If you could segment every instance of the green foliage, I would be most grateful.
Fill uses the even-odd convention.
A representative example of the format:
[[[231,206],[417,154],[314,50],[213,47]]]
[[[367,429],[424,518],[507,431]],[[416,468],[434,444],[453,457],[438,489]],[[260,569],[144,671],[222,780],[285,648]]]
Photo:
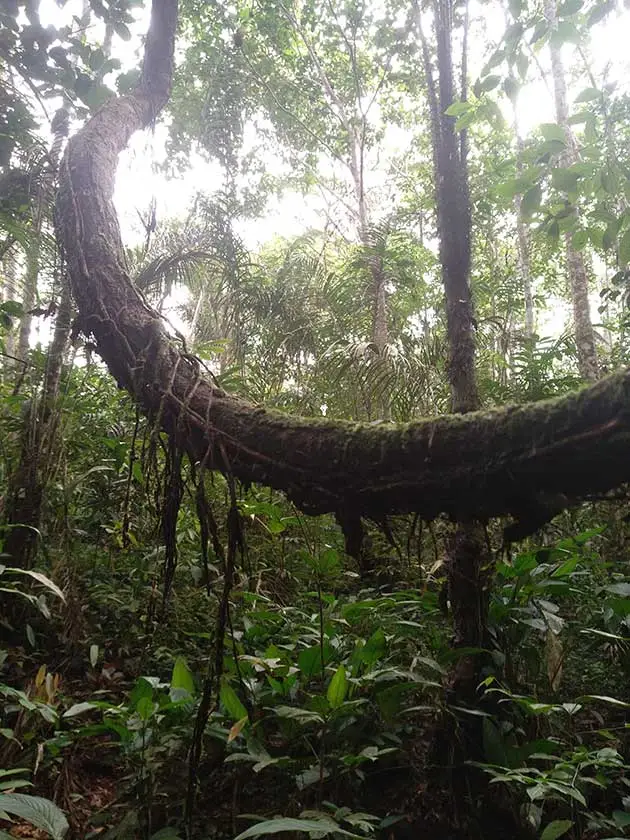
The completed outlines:
[[[0,792],[0,818],[6,819],[8,815],[18,816],[26,820],[37,828],[43,831],[54,840],[63,840],[69,828],[68,822],[63,812],[53,802],[40,797],[17,793],[6,794]],[[7,838],[12,836],[3,832]]]

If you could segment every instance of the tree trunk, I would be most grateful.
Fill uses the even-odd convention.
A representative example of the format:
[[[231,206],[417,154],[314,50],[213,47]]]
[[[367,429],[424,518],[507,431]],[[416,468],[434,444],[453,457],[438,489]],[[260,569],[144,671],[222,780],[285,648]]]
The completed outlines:
[[[2,266],[4,274],[2,286],[0,290],[0,300],[5,301],[12,300],[16,300],[17,294],[17,256],[15,248],[11,248],[9,252],[2,258]],[[15,328],[11,327],[6,333],[4,339],[4,344],[5,352],[8,358],[8,363],[2,365],[2,371],[3,375],[11,368],[14,360],[9,357],[15,357]]]
[[[20,322],[15,350],[16,357],[21,361],[25,361],[28,355],[33,318],[32,313],[36,303],[39,271],[41,236],[41,209],[37,206],[34,215],[26,257],[26,269],[24,277],[21,302],[23,311]],[[38,197],[35,202],[39,205],[42,198]]]
[[[447,109],[456,99],[452,53],[452,22],[453,10],[451,0],[436,0],[433,7],[437,54],[437,85],[434,78],[428,45],[421,29],[425,75],[429,91],[440,256],[446,305],[449,354],[448,373],[453,411],[461,414],[476,411],[480,404],[474,365],[473,305],[470,284],[471,254],[471,223],[465,138],[460,138],[455,126],[455,118],[447,115]],[[449,597],[453,616],[455,645],[461,647],[482,647],[485,638],[487,623],[487,579],[490,567],[483,530],[472,518],[462,517],[451,538],[446,564]],[[451,688],[460,699],[471,699],[476,689],[478,669],[475,657],[465,656],[459,660],[451,678]]]
[[[598,364],[595,335],[591,319],[589,300],[588,276],[583,256],[573,245],[570,233],[565,233],[566,266],[570,285],[578,363],[580,374],[586,381],[595,381],[598,377]],[[579,161],[578,147],[569,122],[567,90],[565,73],[560,46],[550,39],[550,52],[557,123],[564,129],[566,148],[563,157],[563,163],[566,167]],[[556,0],[545,0],[544,14],[552,30],[556,30],[558,25]]]
[[[71,301],[67,281],[62,288],[53,338],[48,353],[43,393],[40,400],[29,400],[23,415],[19,464],[9,480],[8,500],[5,512],[5,521],[9,527],[4,544],[4,551],[12,556],[12,563],[28,568],[34,551],[40,520],[44,490],[48,480],[47,475],[56,445],[57,421],[52,408],[58,394],[63,354],[69,332]],[[26,307],[27,294],[33,296],[31,308],[37,292],[37,281],[39,273],[40,239],[44,208],[47,198],[45,190],[51,191],[54,174],[50,174],[41,188],[38,197],[38,209],[37,236],[27,254],[27,290],[24,297]],[[56,112],[52,125],[54,136],[49,154],[51,173],[55,172],[69,125],[68,113],[65,107]],[[30,315],[21,321],[18,357],[23,360],[28,352],[31,321]]]

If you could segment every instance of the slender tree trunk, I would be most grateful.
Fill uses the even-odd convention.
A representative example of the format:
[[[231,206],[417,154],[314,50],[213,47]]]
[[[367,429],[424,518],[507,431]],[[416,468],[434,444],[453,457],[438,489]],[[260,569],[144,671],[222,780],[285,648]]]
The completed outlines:
[[[338,157],[347,167],[352,180],[356,204],[353,210],[357,224],[358,238],[367,253],[366,266],[371,278],[372,314],[371,341],[381,359],[389,341],[387,290],[387,281],[381,257],[374,252],[375,246],[370,230],[370,217],[365,187],[365,140],[367,129],[367,118],[361,107],[360,82],[353,47],[346,41],[347,50],[355,76],[354,80],[357,91],[354,113],[349,116],[344,103],[339,96],[329,78],[308,35],[292,12],[280,4],[287,18],[305,45],[321,84],[322,90],[346,135],[347,157]],[[389,419],[391,413],[389,396],[381,395],[378,400],[378,413],[381,419]],[[370,398],[366,407],[370,416],[372,407]]]
[[[455,118],[446,114],[447,109],[459,97],[455,90],[452,51],[453,0],[435,0],[433,7],[437,53],[437,83],[434,74],[428,45],[422,29],[419,5],[415,7],[421,42],[430,109],[440,255],[445,298],[449,354],[448,373],[453,411],[457,413],[473,412],[480,407],[474,363],[475,352],[473,307],[470,285],[471,255],[471,222],[465,137],[461,138],[455,128]],[[487,630],[488,601],[487,590],[490,563],[482,527],[472,519],[458,523],[449,541],[446,565],[449,597],[453,619],[455,647],[484,647]],[[461,701],[474,698],[478,681],[479,664],[475,656],[464,656],[459,659],[451,676],[450,689]]]
[[[2,264],[4,274],[2,288],[0,291],[0,300],[7,301],[16,299],[18,282],[17,251],[13,247],[3,259]],[[8,357],[15,357],[15,328],[13,327],[7,331],[4,338],[5,350]],[[8,359],[8,364],[2,366],[3,372],[12,368],[11,359]]]
[[[32,219],[29,243],[26,254],[26,269],[24,277],[21,300],[23,311],[20,321],[15,352],[16,357],[21,361],[25,361],[28,355],[33,318],[32,311],[36,304],[38,286],[41,244],[41,230],[43,214],[44,191],[41,187],[35,200],[35,208]]]
[[[363,150],[361,131],[365,131],[365,124],[359,130],[348,120],[346,126],[351,154],[349,167],[353,182],[357,207],[358,233],[360,241],[366,253],[366,264],[371,280],[372,310],[371,341],[382,364],[386,363],[384,356],[389,341],[387,281],[381,256],[377,252],[379,245],[370,231],[370,217],[365,188]],[[389,420],[391,415],[389,395],[380,394],[377,400],[377,411],[379,419]],[[372,409],[370,397],[368,411]]]
[[[523,291],[524,305],[524,327],[526,339],[531,340],[535,332],[535,320],[530,257],[530,240],[529,233],[521,212],[521,194],[514,197],[514,206],[516,215],[517,237],[517,264]],[[523,157],[524,144],[520,135],[516,107],[516,103],[513,102],[513,121],[517,147],[517,172],[521,174],[524,168]]]
[[[188,335],[191,346],[194,346],[198,323],[204,301],[204,290],[203,286],[199,291],[189,328]]]
[[[35,545],[36,530],[39,526],[44,489],[55,445],[57,425],[53,409],[58,390],[64,351],[70,324],[70,295],[68,283],[64,282],[58,309],[55,330],[49,350],[42,398],[38,403],[35,399],[28,401],[23,414],[20,461],[9,482],[8,504],[5,513],[6,524],[10,525],[3,549],[12,556],[12,562],[25,567],[29,565]],[[51,173],[43,184],[38,197],[38,234],[41,232],[46,195],[45,190],[51,190],[69,124],[68,113],[64,106],[57,112],[52,123],[54,137],[49,154]],[[28,282],[35,281],[35,286],[28,291],[36,296],[38,275],[40,251],[39,234],[28,254]],[[20,349],[26,356],[30,332],[30,318],[26,334],[23,320],[20,326],[20,339],[27,343]]]
[[[357,204],[358,230],[360,240],[368,255],[367,260],[367,265],[372,281],[373,310],[371,339],[379,354],[383,352],[389,341],[386,283],[382,260],[378,254],[374,253],[376,247],[378,246],[370,232],[369,214],[363,174],[363,166],[360,159],[361,151],[360,138],[352,135],[347,139],[354,149],[350,166]]]
[[[70,333],[73,312],[70,289],[68,279],[64,276],[61,282],[61,289],[58,303],[53,337],[48,350],[43,392],[44,396],[43,403],[43,408],[40,415],[42,421],[47,421],[47,416],[59,394],[62,370]]]
[[[582,253],[576,250],[572,243],[571,236],[568,232],[565,236],[565,245],[567,272],[570,285],[578,363],[580,374],[586,380],[593,381],[598,378],[598,364],[595,335],[590,314],[588,274]],[[563,158],[564,165],[571,165],[577,162],[579,158],[578,147],[569,122],[567,90],[565,71],[561,53],[561,47],[550,40],[550,52],[557,123],[564,129],[566,148]],[[544,13],[552,29],[556,29],[558,24],[556,0],[545,0]]]

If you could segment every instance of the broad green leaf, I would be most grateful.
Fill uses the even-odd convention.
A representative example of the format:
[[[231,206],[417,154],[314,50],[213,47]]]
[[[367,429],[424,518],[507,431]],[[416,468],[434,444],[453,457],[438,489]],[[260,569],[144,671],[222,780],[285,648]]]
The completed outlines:
[[[603,245],[604,232],[601,228],[591,227],[588,230],[589,237],[591,242],[595,248],[602,249]]]
[[[499,65],[505,58],[505,49],[498,49],[493,52],[488,60],[482,69],[480,75],[484,77],[489,74],[491,69]]]
[[[619,243],[619,262],[622,267],[630,264],[630,229],[628,229],[623,234]]]
[[[182,840],[181,836],[177,830],[174,827],[168,826],[152,834],[149,840]]]
[[[552,169],[552,183],[555,188],[564,192],[572,192],[576,190],[579,178],[576,173],[566,169],[560,168]]]
[[[530,40],[530,45],[534,44],[541,40],[547,34],[549,30],[549,23],[545,20],[539,20],[535,27]]]
[[[520,208],[522,214],[525,219],[531,218],[536,213],[540,207],[542,196],[542,190],[540,185],[536,184],[526,192],[521,200]]]
[[[120,22],[116,22],[114,25],[114,29],[116,33],[122,40],[127,41],[131,40],[131,33],[128,27],[124,23]]]
[[[580,803],[584,807],[588,807],[584,795],[578,789],[567,784],[563,784],[551,781],[547,779],[546,782],[546,786],[555,790],[562,794],[571,798]]]
[[[33,783],[26,779],[19,779],[13,779],[2,782],[0,780],[0,790],[13,790],[17,788],[28,787],[33,787]]]
[[[496,187],[496,193],[501,196],[507,198],[513,198],[517,195],[526,192],[532,185],[531,181],[523,177],[511,179],[501,184]]]
[[[373,665],[384,656],[387,648],[386,639],[383,630],[379,628],[370,637],[361,651],[361,657],[365,665],[369,667]]]
[[[600,91],[596,88],[592,87],[589,87],[580,92],[580,94],[575,98],[574,103],[580,103],[587,102],[599,99],[602,95]]]
[[[171,689],[180,689],[193,696],[195,692],[195,686],[193,676],[184,658],[180,656],[175,660],[171,680]]]
[[[521,51],[517,56],[515,62],[519,75],[521,79],[525,79],[527,75],[529,67],[529,58],[525,53]]]
[[[394,685],[380,691],[376,694],[376,701],[383,718],[388,722],[392,722],[400,712],[404,696],[417,687],[412,683],[402,684]]]
[[[624,811],[614,810],[612,816],[614,821],[617,826],[621,828],[625,828],[630,826],[630,813]]]
[[[626,597],[630,597],[630,582],[623,582],[623,581],[608,585],[604,587],[604,591],[626,598]]]
[[[65,602],[65,596],[59,587],[43,573],[31,570],[15,568],[6,569],[14,574],[22,574],[30,577],[43,585],[63,601]]]
[[[221,703],[230,717],[236,722],[248,717],[248,714],[246,709],[233,688],[227,681],[223,681],[220,690],[220,699]]]
[[[141,698],[146,697],[152,700],[154,688],[151,682],[146,677],[140,677],[136,682],[131,692],[129,700],[129,704],[131,708],[136,709],[137,705]]]
[[[452,103],[445,111],[446,115],[451,116],[458,117],[468,112],[473,107],[471,103],[458,101]]]
[[[580,38],[579,31],[573,22],[566,20],[560,20],[555,29],[551,32],[550,39],[551,44],[555,46],[560,46],[567,42],[578,43]]]
[[[133,460],[132,473],[133,478],[138,484],[143,485],[144,483],[144,476],[140,460]]]
[[[547,825],[541,835],[540,840],[555,840],[567,832],[573,825],[573,821],[569,820],[555,820]]]
[[[15,793],[13,794],[0,794],[0,810],[26,820],[36,827],[49,833],[54,840],[62,840],[70,827],[65,815],[57,805],[45,798]]]
[[[585,695],[578,699],[583,700],[592,700],[599,701],[607,703],[611,705],[618,706],[625,708],[630,708],[630,703],[623,701],[613,697],[602,695]]]
[[[342,705],[346,695],[348,685],[344,666],[340,665],[332,679],[328,687],[327,694],[327,698],[332,708],[334,709],[338,708]]]
[[[479,88],[481,92],[488,92],[496,88],[500,84],[501,80],[501,76],[495,74],[491,74],[480,81]]]
[[[318,644],[300,651],[298,658],[298,666],[303,675],[308,679],[313,677],[322,673],[322,650]],[[324,646],[324,664],[327,660],[326,649]]]
[[[156,709],[156,705],[150,697],[144,696],[141,697],[136,705],[136,711],[142,721],[148,721],[153,715]]]
[[[554,220],[546,228],[546,233],[549,238],[553,241],[559,240],[560,230],[558,222]]]
[[[258,823],[238,835],[234,840],[246,840],[251,837],[288,832],[300,832],[317,836],[332,834],[341,834],[345,836],[358,838],[364,840],[364,838],[342,829],[331,819],[321,819],[313,820],[289,818],[280,818]]]
[[[558,17],[565,17],[573,15],[579,12],[582,8],[584,4],[584,0],[564,0],[558,7]]]
[[[0,310],[13,317],[20,317],[24,314],[24,310],[22,305],[20,302],[12,300],[8,300],[0,303]]]
[[[520,85],[513,77],[509,77],[504,80],[503,85],[503,89],[508,98],[513,102],[515,102],[518,96],[520,89]]]
[[[87,711],[91,711],[99,707],[94,704],[88,701],[77,703],[71,706],[62,716],[65,719],[74,717],[82,714]]]
[[[579,562],[579,556],[575,556],[569,558],[563,563],[552,573],[552,577],[556,578],[565,576],[571,574],[576,568]]]
[[[577,230],[572,236],[571,240],[573,248],[577,251],[581,251],[588,243],[589,239],[589,235],[588,231],[584,230]]]
[[[544,123],[540,125],[540,132],[546,141],[558,141],[565,144],[566,140],[564,129],[561,125],[554,123]]]
[[[319,723],[324,723],[324,718],[316,712],[306,709],[281,705],[273,708],[273,713],[280,717],[295,720],[301,723],[310,723],[314,722]]]

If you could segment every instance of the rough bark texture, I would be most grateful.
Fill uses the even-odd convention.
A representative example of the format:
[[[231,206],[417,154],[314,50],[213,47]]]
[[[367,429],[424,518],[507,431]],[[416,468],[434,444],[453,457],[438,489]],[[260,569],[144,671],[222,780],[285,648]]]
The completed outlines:
[[[465,100],[466,78],[462,77],[462,92],[455,93],[452,47],[453,37],[453,0],[434,0],[434,17],[438,82],[436,87],[430,68],[425,66],[428,84],[434,89],[431,97],[439,106],[433,110],[432,131],[440,255],[445,296],[449,353],[448,373],[453,411],[463,413],[474,412],[480,405],[474,362],[473,305],[470,283],[471,259],[471,219],[465,135],[460,137],[453,117],[448,116],[448,109],[459,95]],[[491,564],[482,527],[473,517],[461,517],[449,541],[446,566],[449,597],[453,619],[454,643],[455,647],[482,648],[486,644],[488,605],[487,593]],[[449,688],[460,701],[474,699],[480,666],[479,657],[467,656],[458,660],[449,678]],[[466,23],[463,42],[465,51],[467,40]],[[466,56],[463,52],[462,68],[466,66]]]
[[[436,190],[442,276],[445,289],[449,346],[449,379],[451,387],[452,411],[457,412],[475,411],[479,406],[474,363],[475,347],[474,342],[472,300],[469,280],[471,253],[470,237],[471,225],[466,170],[454,117],[446,115],[446,110],[455,100],[451,48],[452,26],[452,10],[450,0],[439,0],[435,4],[438,76],[438,96],[440,111],[439,137],[434,137],[437,142],[436,159],[437,165]]]
[[[208,453],[209,467],[227,470],[246,482],[256,481],[284,491],[308,512],[348,511],[379,517],[383,512],[416,511],[427,520],[443,512],[461,520],[511,513],[528,518],[545,506],[544,493],[576,498],[615,487],[630,478],[630,373],[622,372],[564,399],[462,416],[450,416],[399,426],[358,424],[291,417],[257,407],[230,396],[200,374],[200,364],[168,339],[160,318],[131,284],[125,265],[112,196],[117,157],[134,131],[152,122],[169,95],[177,0],[162,0],[154,6],[141,85],[134,95],[112,100],[70,141],[62,164],[57,208],[58,234],[65,251],[73,292],[80,310],[84,331],[93,334],[110,371],[167,432],[178,434],[192,458],[200,460]]]
[[[588,381],[595,381],[598,376],[598,365],[595,335],[592,325],[588,293],[588,277],[586,267],[582,253],[576,250],[572,243],[571,235],[567,233],[565,237],[566,261],[571,293],[578,364],[581,376]],[[566,150],[563,156],[564,165],[572,165],[579,160],[578,148],[569,121],[567,90],[565,72],[560,46],[550,40],[550,52],[557,123],[563,127],[566,141]],[[557,0],[545,0],[544,13],[552,29],[557,28]]]

